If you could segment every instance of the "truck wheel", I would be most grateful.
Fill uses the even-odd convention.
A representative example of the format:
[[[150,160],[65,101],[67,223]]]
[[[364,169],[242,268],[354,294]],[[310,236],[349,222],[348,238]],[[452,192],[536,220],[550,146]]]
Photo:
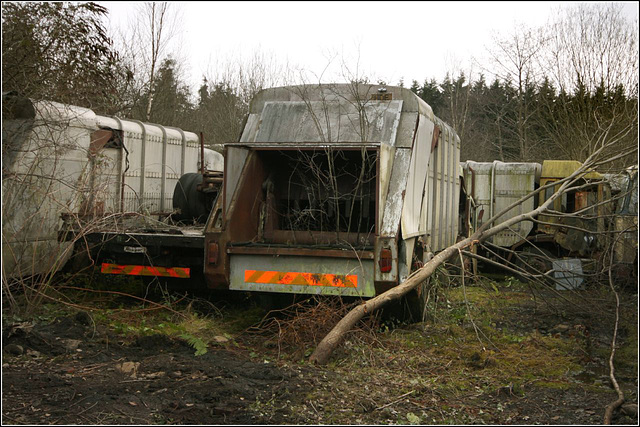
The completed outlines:
[[[187,173],[181,177],[176,185],[173,196],[173,209],[181,212],[173,217],[179,221],[190,221],[201,222],[205,219],[207,214],[206,203],[206,196],[201,192],[197,190],[197,186],[203,181],[202,175],[198,173]]]

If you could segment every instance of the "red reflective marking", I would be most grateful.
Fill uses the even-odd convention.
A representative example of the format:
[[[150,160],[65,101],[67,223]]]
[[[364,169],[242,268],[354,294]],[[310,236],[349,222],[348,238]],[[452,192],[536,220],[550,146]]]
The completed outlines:
[[[180,278],[190,278],[190,268],[176,267],[171,268],[133,265],[116,265],[114,264],[102,263],[101,272],[107,274],[122,274],[133,275],[154,276],[158,276]]]

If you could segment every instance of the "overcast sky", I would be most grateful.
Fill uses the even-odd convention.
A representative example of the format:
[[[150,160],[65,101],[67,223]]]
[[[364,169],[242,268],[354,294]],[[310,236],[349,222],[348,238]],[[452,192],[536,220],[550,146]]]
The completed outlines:
[[[290,69],[300,68],[319,76],[329,64],[324,80],[339,80],[344,63],[353,71],[357,65],[359,75],[396,85],[402,78],[407,86],[414,79],[422,82],[427,78],[442,79],[447,71],[470,70],[474,58],[482,63],[495,33],[509,34],[517,26],[539,26],[545,24],[565,2],[393,2],[180,2],[173,5],[180,15],[180,47],[174,49],[185,63],[190,83],[196,88],[204,75],[214,76],[217,64],[224,64],[234,60],[251,58],[257,51]],[[137,6],[132,2],[102,2],[110,11],[110,28],[126,27]],[[624,11],[629,17],[638,18],[637,2],[627,2]],[[481,70],[474,64],[472,71],[476,73]]]

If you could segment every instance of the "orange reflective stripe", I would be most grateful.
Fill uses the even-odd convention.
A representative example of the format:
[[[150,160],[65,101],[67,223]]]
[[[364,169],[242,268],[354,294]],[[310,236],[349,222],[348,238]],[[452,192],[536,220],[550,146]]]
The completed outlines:
[[[357,288],[357,275],[322,274],[291,272],[265,271],[255,270],[245,270],[245,283],[275,284],[290,285],[315,286],[342,287]]]
[[[156,276],[180,278],[190,278],[190,268],[178,267],[158,267],[134,265],[119,265],[106,263],[102,263],[101,272],[107,274],[122,274],[131,275],[152,276]]]
[[[128,268],[125,269],[127,270],[127,274],[134,275],[141,275],[141,273],[144,269],[144,267],[142,266],[123,266]]]

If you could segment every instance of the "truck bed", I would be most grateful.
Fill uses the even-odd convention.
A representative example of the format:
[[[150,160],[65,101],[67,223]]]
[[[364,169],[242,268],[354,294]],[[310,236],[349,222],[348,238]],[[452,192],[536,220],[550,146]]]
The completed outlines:
[[[118,228],[98,229],[87,235],[87,241],[91,249],[92,257],[101,268],[103,273],[176,277],[181,278],[189,278],[202,272],[204,251],[204,225],[172,225],[144,218],[129,222],[126,227]]]

